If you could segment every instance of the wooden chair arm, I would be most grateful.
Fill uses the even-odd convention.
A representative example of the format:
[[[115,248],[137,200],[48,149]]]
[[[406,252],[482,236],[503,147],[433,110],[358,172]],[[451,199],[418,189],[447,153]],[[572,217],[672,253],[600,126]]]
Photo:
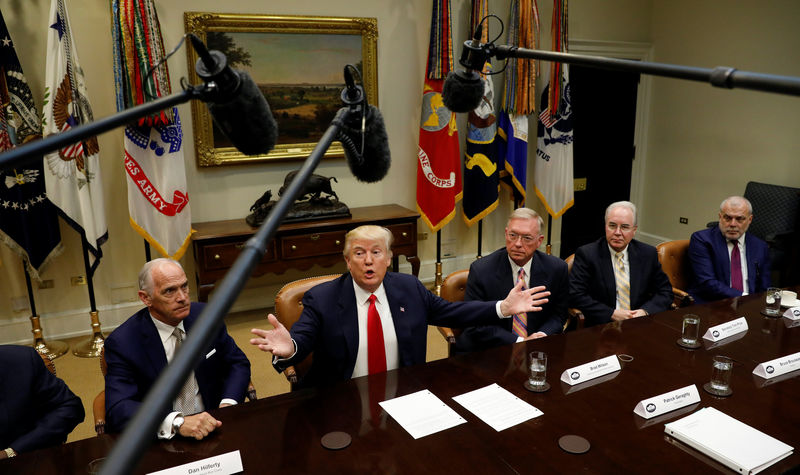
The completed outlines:
[[[575,308],[567,308],[568,317],[564,325],[564,331],[584,328],[585,324],[585,317],[579,309]]]
[[[674,287],[672,288],[673,294],[673,302],[670,308],[674,309],[694,305],[695,302],[693,297],[686,292],[680,289]]]
[[[257,400],[257,396],[255,387],[251,379],[248,384],[248,387],[246,393],[246,398],[251,401],[253,401]]]
[[[103,390],[96,396],[93,402],[93,408],[94,426],[97,436],[101,435],[105,433],[105,391]]]
[[[293,385],[298,383],[298,379],[297,374],[295,369],[294,366],[288,366],[283,372],[285,376],[289,383]]]
[[[449,345],[454,345],[456,342],[456,338],[454,333],[453,330],[447,327],[436,327]]]

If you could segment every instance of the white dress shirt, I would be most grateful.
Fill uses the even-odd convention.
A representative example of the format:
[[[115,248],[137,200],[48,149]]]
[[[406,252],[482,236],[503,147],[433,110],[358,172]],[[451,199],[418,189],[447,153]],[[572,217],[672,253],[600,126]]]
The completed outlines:
[[[399,348],[391,313],[383,284],[373,293],[376,297],[376,307],[380,317],[384,340],[384,344],[386,355],[386,371],[399,368]],[[368,375],[367,324],[370,293],[361,288],[353,280],[358,318],[358,347],[356,360],[352,378]]]

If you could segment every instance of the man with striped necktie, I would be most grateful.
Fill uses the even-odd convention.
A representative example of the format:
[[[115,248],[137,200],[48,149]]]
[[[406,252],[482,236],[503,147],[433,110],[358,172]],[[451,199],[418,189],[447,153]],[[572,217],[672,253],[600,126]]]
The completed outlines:
[[[610,204],[605,213],[605,237],[580,247],[576,252],[572,270],[570,274],[570,306],[580,309],[586,318],[585,326],[629,319],[667,310],[673,298],[671,284],[662,270],[654,247],[633,239],[637,229],[636,205],[626,200]]]

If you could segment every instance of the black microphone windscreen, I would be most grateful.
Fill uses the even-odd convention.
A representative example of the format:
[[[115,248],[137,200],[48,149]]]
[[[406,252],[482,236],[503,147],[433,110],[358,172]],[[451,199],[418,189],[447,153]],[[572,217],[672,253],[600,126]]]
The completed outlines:
[[[225,135],[239,151],[247,155],[256,155],[265,154],[272,150],[277,140],[278,127],[267,102],[263,94],[248,73],[241,71],[235,70],[241,81],[238,90],[229,95],[228,99],[208,103],[208,107],[214,121]]]
[[[345,134],[342,143],[349,168],[357,180],[368,183],[378,182],[385,177],[391,165],[391,161],[388,137],[380,110],[369,104],[365,124],[363,153],[359,154],[362,142],[360,117],[349,124],[341,124],[340,134]]]
[[[450,71],[444,81],[442,95],[443,102],[446,107],[453,112],[460,113],[468,112],[474,110],[480,103],[484,95],[484,84],[482,79],[479,74],[471,71]]]

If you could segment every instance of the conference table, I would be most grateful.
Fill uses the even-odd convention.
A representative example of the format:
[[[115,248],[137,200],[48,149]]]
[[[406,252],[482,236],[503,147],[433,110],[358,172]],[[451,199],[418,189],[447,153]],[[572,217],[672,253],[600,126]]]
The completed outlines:
[[[532,341],[454,357],[344,382],[329,388],[302,390],[213,411],[224,425],[204,441],[180,440],[154,442],[141,458],[136,473],[147,473],[238,450],[246,473],[684,473],[732,472],[723,466],[664,433],[664,425],[703,407],[713,407],[796,448],[792,454],[763,471],[777,474],[800,467],[800,378],[793,374],[767,381],[751,374],[757,364],[800,351],[800,326],[790,319],[762,316],[764,296],[758,294],[679,309],[622,322],[587,328]],[[85,473],[88,462],[106,456],[117,436],[104,435],[18,456],[0,463],[0,472],[48,474]],[[463,424],[416,440],[375,402],[428,389],[467,421]],[[452,397],[495,383],[542,411],[543,415],[498,432],[454,401]],[[702,334],[710,327],[744,316],[749,328],[743,336],[693,350],[678,347],[682,317],[688,312],[700,316]],[[700,402],[653,419],[645,419],[633,413],[637,402],[693,384],[699,389]],[[610,355],[628,355],[620,371],[573,387],[559,380],[562,371]],[[703,391],[702,385],[710,380],[713,355],[726,355],[734,360],[731,397],[715,397]],[[549,392],[535,393],[525,390],[527,353],[535,350],[547,352]],[[558,440],[565,435],[579,435],[591,444],[587,453],[571,454],[559,447]],[[323,448],[321,438],[332,431],[343,431],[353,438],[349,446],[338,451]]]

